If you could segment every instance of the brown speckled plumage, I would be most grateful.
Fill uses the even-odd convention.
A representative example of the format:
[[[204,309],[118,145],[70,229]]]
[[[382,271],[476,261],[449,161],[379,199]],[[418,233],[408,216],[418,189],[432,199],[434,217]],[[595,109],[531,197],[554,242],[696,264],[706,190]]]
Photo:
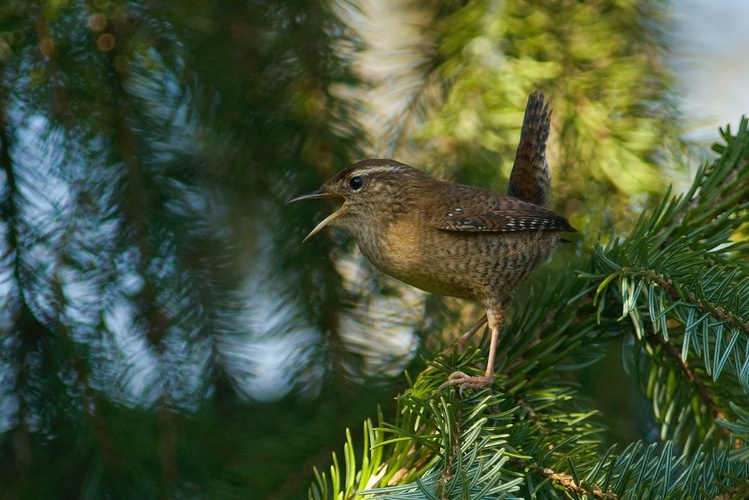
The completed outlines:
[[[517,154],[507,195],[480,188],[436,180],[420,170],[392,160],[372,159],[355,163],[328,180],[318,191],[296,199],[319,198],[333,199],[343,206],[317,226],[310,236],[329,223],[349,232],[367,258],[383,272],[428,292],[478,301],[484,305],[492,335],[487,371],[484,377],[471,377],[461,372],[454,373],[447,383],[465,388],[478,388],[492,384],[496,343],[503,320],[502,311],[510,299],[514,289],[551,256],[563,231],[574,231],[565,218],[547,208],[551,200],[550,177],[545,157],[545,143],[549,133],[549,110],[542,93],[533,93],[529,99]],[[461,345],[481,326],[481,322],[461,339]]]

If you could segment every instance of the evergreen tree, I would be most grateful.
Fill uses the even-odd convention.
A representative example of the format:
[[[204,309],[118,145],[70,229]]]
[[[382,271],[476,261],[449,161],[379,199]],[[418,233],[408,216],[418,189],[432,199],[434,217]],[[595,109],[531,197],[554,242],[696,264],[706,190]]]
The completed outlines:
[[[663,195],[679,132],[669,92],[673,84],[663,62],[666,7],[661,1],[615,2],[436,1],[407,4],[424,19],[409,87],[387,82],[406,102],[378,138],[361,122],[380,103],[369,96],[376,84],[357,65],[366,43],[356,29],[367,14],[362,4],[349,1],[7,0],[0,7],[0,472],[3,495],[12,498],[91,497],[204,497],[297,498],[307,491],[316,466],[345,444],[344,460],[316,480],[311,495],[376,488],[393,497],[549,496],[653,491],[653,496],[742,494],[749,420],[746,410],[746,124],[733,136],[726,131],[719,159],[702,168],[691,191],[680,196]],[[331,230],[301,246],[301,239],[328,208],[286,206],[286,200],[313,188],[367,151],[381,150],[449,179],[502,189],[517,140],[527,94],[544,89],[554,106],[551,153],[557,207],[582,233],[544,273],[561,277],[539,280],[519,292],[512,319],[503,333],[495,392],[436,391],[452,369],[477,370],[483,350],[437,356],[473,313],[465,304],[423,295],[370,271],[346,237]],[[558,371],[594,364],[619,340],[624,344],[661,428],[661,443],[608,448],[607,415],[597,416],[575,384]],[[643,194],[657,200],[635,226],[632,207],[646,205]],[[601,227],[617,227],[595,244]]]
[[[477,352],[437,356],[398,400],[397,418],[391,423],[381,415],[376,426],[369,420],[364,423],[365,441],[359,458],[350,437],[344,451],[344,463],[335,459],[329,473],[319,473],[309,498],[353,498],[355,491],[379,498],[691,498],[745,498],[749,493],[749,412],[749,328],[749,247],[747,233],[749,218],[749,121],[744,117],[736,134],[722,130],[723,142],[714,146],[720,157],[700,168],[689,191],[676,197],[667,192],[654,210],[644,213],[630,234],[614,234],[594,247],[588,270],[574,283],[564,279],[515,316],[504,332],[495,391],[484,390],[464,395],[453,389],[439,391],[439,386],[453,370],[476,370]],[[640,441],[621,446],[605,447],[601,421],[560,373],[598,341],[613,337],[628,339],[636,374],[661,426],[661,442],[648,445]]]

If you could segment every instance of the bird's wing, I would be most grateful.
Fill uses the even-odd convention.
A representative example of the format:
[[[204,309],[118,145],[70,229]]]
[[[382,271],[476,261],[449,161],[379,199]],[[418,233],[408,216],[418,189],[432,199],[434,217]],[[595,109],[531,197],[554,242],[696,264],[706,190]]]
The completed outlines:
[[[509,232],[542,230],[575,232],[575,230],[564,217],[548,209],[510,197],[489,191],[455,185],[450,193],[443,191],[444,196],[438,205],[446,208],[430,213],[427,220],[432,227],[448,231],[485,232]]]

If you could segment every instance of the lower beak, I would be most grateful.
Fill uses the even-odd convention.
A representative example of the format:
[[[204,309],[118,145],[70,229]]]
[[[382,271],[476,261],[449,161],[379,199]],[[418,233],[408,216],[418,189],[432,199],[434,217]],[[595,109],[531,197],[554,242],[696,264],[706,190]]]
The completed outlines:
[[[334,201],[343,206],[345,199],[340,195],[332,193],[326,193],[319,190],[294,198],[288,201],[287,204],[298,201],[312,199],[328,199]],[[310,238],[331,222],[341,214],[341,208],[331,214],[322,221],[304,238],[303,242],[307,241]]]

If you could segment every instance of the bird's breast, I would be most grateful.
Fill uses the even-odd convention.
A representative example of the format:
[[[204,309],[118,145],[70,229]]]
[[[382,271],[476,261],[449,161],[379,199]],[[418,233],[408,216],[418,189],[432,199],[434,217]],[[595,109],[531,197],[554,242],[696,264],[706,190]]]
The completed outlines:
[[[399,279],[404,280],[404,276],[410,274],[416,265],[422,250],[422,244],[418,231],[414,230],[413,225],[405,222],[401,219],[389,220],[383,224],[372,226],[362,225],[351,227],[350,231],[363,254],[380,270]]]
[[[363,252],[380,270],[398,279],[428,292],[473,299],[477,294],[468,288],[459,275],[456,275],[455,263],[445,258],[455,250],[455,241],[445,241],[447,234],[426,225],[417,216],[395,218],[383,230],[378,241],[371,244],[366,247],[359,245]]]
[[[396,218],[383,227],[368,232],[368,237],[357,238],[360,248],[366,257],[380,270],[404,282],[431,293],[481,301],[491,297],[503,302],[518,284],[526,279],[530,272],[548,259],[558,240],[557,233],[543,231],[510,233],[455,232],[441,230],[422,223],[417,216]]]

